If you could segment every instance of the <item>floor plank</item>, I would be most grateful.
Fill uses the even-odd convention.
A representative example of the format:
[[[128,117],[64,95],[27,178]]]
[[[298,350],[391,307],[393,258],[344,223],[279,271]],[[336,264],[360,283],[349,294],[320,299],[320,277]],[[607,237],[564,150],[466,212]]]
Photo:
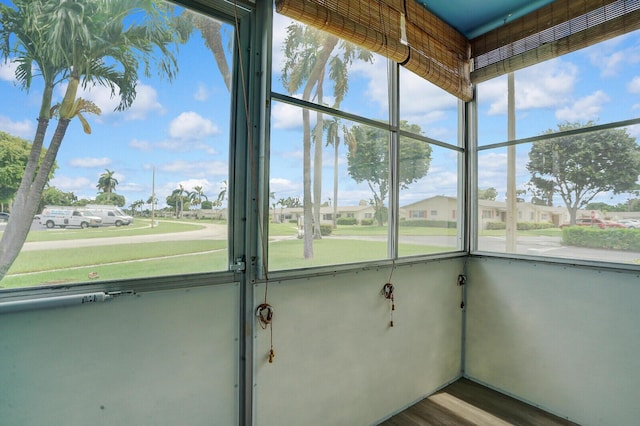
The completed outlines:
[[[464,378],[455,382],[433,395],[419,402],[384,422],[379,426],[455,426],[480,425],[505,426],[509,425],[528,426],[578,426],[577,424],[551,414]]]

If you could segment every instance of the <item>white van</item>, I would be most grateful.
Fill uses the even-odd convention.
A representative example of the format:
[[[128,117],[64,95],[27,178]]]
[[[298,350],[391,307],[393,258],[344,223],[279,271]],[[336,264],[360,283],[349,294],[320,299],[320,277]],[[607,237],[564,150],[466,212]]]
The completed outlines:
[[[90,215],[86,212],[75,209],[46,207],[40,216],[40,224],[44,225],[48,228],[54,228],[56,225],[62,228],[69,227],[78,227],[82,228],[95,227],[99,227],[103,221],[100,217]]]
[[[99,217],[102,219],[102,226],[113,225],[118,226],[128,225],[133,222],[133,217],[126,214],[119,208],[117,206],[107,205],[88,205],[79,210],[91,215]]]

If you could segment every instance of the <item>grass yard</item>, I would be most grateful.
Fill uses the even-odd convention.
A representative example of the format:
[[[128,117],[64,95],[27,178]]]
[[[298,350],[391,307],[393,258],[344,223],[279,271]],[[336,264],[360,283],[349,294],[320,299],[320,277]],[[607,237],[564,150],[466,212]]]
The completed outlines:
[[[214,240],[161,242],[63,249],[56,250],[56,256],[50,256],[48,251],[33,251],[21,253],[9,272],[0,284],[1,288],[30,287],[40,285],[64,285],[92,281],[89,275],[95,276],[94,280],[111,280],[220,271],[225,271],[228,265],[226,241]],[[315,260],[308,261],[302,257],[303,240],[295,239],[270,243],[270,260],[271,270],[281,270],[386,259],[386,242],[368,241],[353,239],[326,239],[314,241]],[[406,244],[401,246],[403,255],[416,255],[434,253],[442,251],[442,247]]]

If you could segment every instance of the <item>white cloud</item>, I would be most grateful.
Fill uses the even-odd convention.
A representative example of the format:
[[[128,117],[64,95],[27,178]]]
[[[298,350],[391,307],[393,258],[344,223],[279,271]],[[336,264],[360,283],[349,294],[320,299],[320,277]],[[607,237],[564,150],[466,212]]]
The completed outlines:
[[[287,35],[287,28],[294,20],[277,13],[274,13],[273,18],[273,57],[272,55],[273,71],[274,77],[280,78],[280,72],[285,60],[285,56],[282,47]]]
[[[69,160],[69,165],[73,167],[82,168],[87,168],[106,167],[111,164],[112,160],[106,157],[98,158],[92,158],[88,157],[86,158],[74,158]]]
[[[83,177],[56,176],[50,181],[50,185],[55,187],[64,192],[74,192],[77,196],[79,192],[89,193],[95,193],[96,191],[95,186],[97,182],[93,182],[88,179],[89,178]]]
[[[628,91],[633,94],[640,94],[640,76],[636,76],[628,83],[627,87]]]
[[[556,117],[558,120],[572,122],[581,121],[596,120],[599,116],[601,110],[604,103],[609,102],[611,98],[601,91],[599,90],[590,95],[577,100],[571,105],[556,111]]]
[[[591,64],[600,70],[600,77],[615,77],[626,67],[631,66],[640,62],[640,47],[637,42],[630,39],[638,36],[634,34],[626,34],[626,35],[614,38],[587,48],[582,52],[588,57]],[[621,46],[629,46],[624,48]]]
[[[278,102],[276,103],[272,103],[272,109],[271,113],[272,127],[275,129],[302,129],[303,122],[302,119],[302,108],[288,104]],[[317,121],[315,113],[310,112],[310,125],[312,129]]]
[[[8,117],[0,116],[0,129],[8,134],[24,138],[31,138],[34,136],[35,130],[33,122],[29,120],[25,120],[17,122],[12,120]]]
[[[132,104],[127,110],[120,112],[115,111],[120,102],[120,97],[118,93],[112,95],[111,90],[106,87],[98,85],[92,87],[86,91],[83,91],[77,96],[93,101],[102,111],[100,118],[108,118],[116,115],[127,121],[138,120],[144,120],[150,115],[155,115],[164,114],[165,110],[158,100],[157,91],[151,86],[139,82],[136,87],[136,97]],[[66,84],[59,87],[62,95],[66,89]]]
[[[516,110],[527,110],[537,108],[555,108],[563,106],[570,100],[578,75],[579,69],[575,64],[558,59],[554,59],[518,72],[515,81]],[[507,114],[507,77],[505,76],[479,85],[479,102],[490,105],[488,115]]]
[[[17,67],[17,63],[11,60],[7,60],[0,63],[0,80],[11,82],[16,82],[15,72]]]
[[[147,152],[151,151],[152,147],[152,145],[150,142],[137,139],[132,139],[129,143],[129,147],[130,147],[137,150]]]
[[[229,167],[226,162],[218,161],[198,161],[176,160],[177,161],[170,162],[160,165],[157,169],[159,172],[195,175],[201,178],[213,176],[227,176],[229,172]]]
[[[270,191],[275,193],[278,198],[281,194],[285,194],[288,196],[297,196],[292,194],[302,193],[303,188],[301,182],[293,181],[289,179],[283,178],[274,178],[276,177],[270,179],[270,185],[269,187]]]
[[[206,101],[210,96],[209,90],[207,88],[203,83],[199,83],[196,91],[194,94],[193,98],[197,101]]]
[[[183,140],[201,140],[209,136],[215,135],[220,133],[220,130],[215,123],[190,110],[189,112],[184,112],[170,122],[169,129],[169,133],[172,138]]]

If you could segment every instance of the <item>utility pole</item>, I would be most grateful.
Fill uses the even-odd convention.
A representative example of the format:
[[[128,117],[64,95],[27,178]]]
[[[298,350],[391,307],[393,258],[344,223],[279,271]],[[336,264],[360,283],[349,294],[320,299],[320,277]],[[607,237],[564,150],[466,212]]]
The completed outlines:
[[[155,166],[153,166],[152,169],[152,185],[151,206],[151,228],[153,228],[155,224],[155,214],[154,216],[155,210]]]

